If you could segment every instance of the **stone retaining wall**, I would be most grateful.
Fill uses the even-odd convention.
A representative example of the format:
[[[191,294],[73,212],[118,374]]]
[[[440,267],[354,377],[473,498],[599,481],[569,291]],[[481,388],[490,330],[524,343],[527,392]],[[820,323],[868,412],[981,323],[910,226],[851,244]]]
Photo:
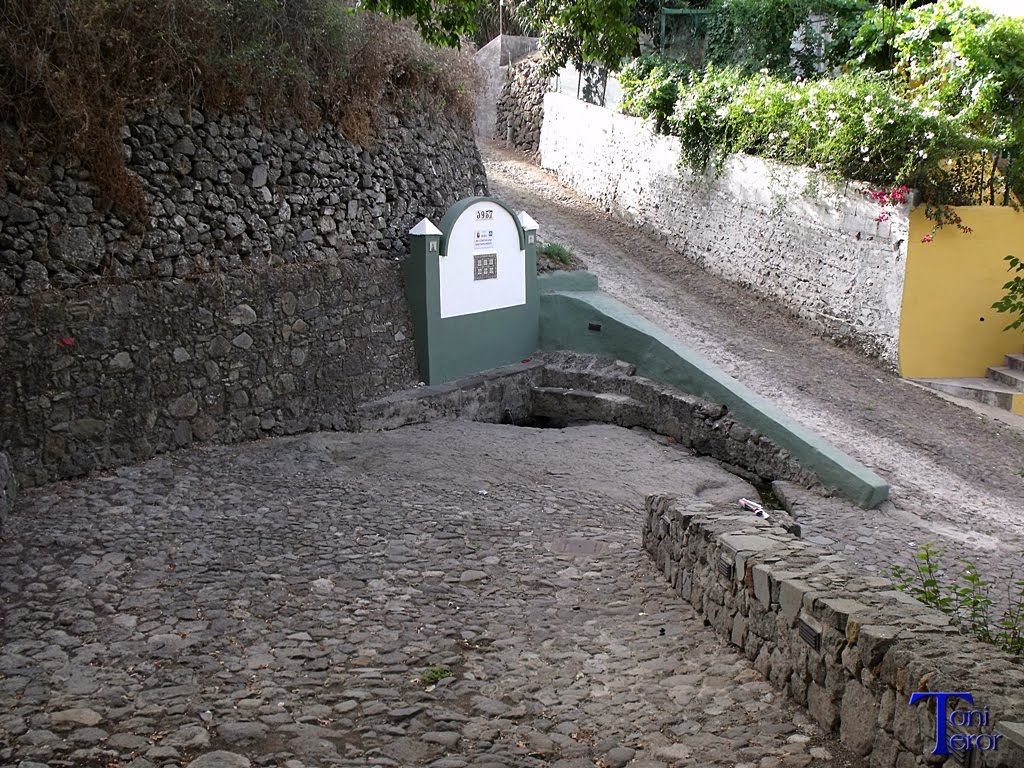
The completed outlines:
[[[897,364],[899,329],[909,228],[908,205],[891,212],[888,221],[877,221],[881,210],[865,197],[862,184],[837,185],[806,169],[795,168],[748,156],[733,156],[719,178],[703,177],[679,169],[679,139],[656,134],[645,122],[559,94],[547,93],[544,100],[544,118],[540,144],[541,166],[554,171],[560,180],[712,272],[768,296],[839,342],[850,343],[894,369]]]
[[[764,435],[738,421],[725,406],[687,394],[675,388],[635,374],[634,366],[623,363],[611,365],[599,358],[571,353],[545,354],[544,387],[532,390],[531,415],[563,421],[600,421],[630,428],[640,426],[670,438],[696,454],[715,458],[735,473],[756,484],[765,485],[776,480],[790,480],[808,488],[821,484],[814,472],[803,467],[785,450]]]
[[[312,135],[297,125],[269,128],[248,115],[205,116],[199,112],[154,108],[125,128],[124,151],[145,192],[150,218],[138,231],[108,209],[79,161],[66,156],[34,169],[16,155],[6,175],[6,192],[0,204],[0,415],[0,449],[8,453],[18,477],[29,485],[148,458],[155,453],[205,440],[231,441],[344,424],[357,403],[416,382],[415,359],[399,261],[407,251],[407,232],[422,216],[438,219],[456,199],[485,191],[486,177],[468,123],[418,113],[390,118],[374,146],[355,146],[327,127]]]
[[[2,531],[5,518],[13,507],[17,491],[17,483],[8,456],[4,453],[0,452],[0,533]]]
[[[728,470],[762,486],[777,480],[789,480],[810,488],[818,485],[818,478],[771,440],[733,419],[725,408],[642,377],[635,376],[633,365],[570,352],[546,353],[529,362],[508,366],[443,384],[410,389],[361,405],[354,419],[354,428],[364,430],[394,429],[406,425],[447,418],[534,425],[556,426],[587,421],[609,423],[629,428],[639,426],[672,438],[683,448],[719,460]],[[787,518],[787,526],[797,531]]]
[[[735,508],[650,495],[643,535],[644,546],[677,592],[698,609],[717,630],[745,653],[774,685],[805,707],[823,728],[837,735],[856,754],[867,757],[872,768],[906,768],[942,763],[932,753],[936,738],[935,702],[909,706],[910,694],[919,691],[972,692],[974,705],[957,700],[958,709],[989,709],[992,723],[986,728],[966,728],[966,733],[1002,732],[996,751],[974,751],[974,768],[1012,768],[1024,765],[1024,748],[1006,736],[1019,730],[1013,722],[1024,713],[1024,672],[1016,661],[996,649],[960,636],[946,617],[893,588],[887,579],[867,576],[846,565],[843,558],[800,541],[773,524]],[[801,637],[800,623],[817,636],[816,647]]]
[[[508,77],[504,84],[498,101],[494,137],[521,151],[535,153],[539,148],[542,125],[544,120],[544,95],[548,88],[549,78],[541,73],[542,59],[538,53],[513,64],[508,69]]]
[[[474,131],[477,137],[487,139],[504,139],[504,123],[499,136],[495,135],[497,104],[504,86],[507,81],[509,67],[522,58],[537,50],[539,39],[532,37],[500,35],[478,50],[475,55],[479,77],[479,86],[474,119]]]

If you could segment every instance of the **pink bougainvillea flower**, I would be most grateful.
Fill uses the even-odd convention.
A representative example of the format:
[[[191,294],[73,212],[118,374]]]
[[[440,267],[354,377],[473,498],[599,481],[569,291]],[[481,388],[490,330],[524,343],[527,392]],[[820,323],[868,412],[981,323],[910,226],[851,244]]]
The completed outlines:
[[[930,233],[921,238],[923,243],[928,243],[932,242],[933,238],[932,233],[931,235]]]

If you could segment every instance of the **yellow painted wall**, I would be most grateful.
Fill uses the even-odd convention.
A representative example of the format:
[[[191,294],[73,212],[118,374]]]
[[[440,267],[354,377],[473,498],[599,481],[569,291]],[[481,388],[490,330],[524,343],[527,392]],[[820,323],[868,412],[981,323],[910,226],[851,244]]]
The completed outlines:
[[[900,327],[899,354],[900,374],[907,378],[939,378],[984,377],[988,366],[1003,365],[1004,354],[1024,352],[1024,331],[1002,331],[1012,317],[990,308],[1002,295],[1002,286],[1010,277],[1004,257],[1010,253],[1024,259],[1024,214],[1007,207],[972,206],[955,208],[965,224],[975,230],[967,235],[948,225],[939,230],[930,244],[920,242],[934,224],[924,216],[924,205],[911,212],[910,229]]]

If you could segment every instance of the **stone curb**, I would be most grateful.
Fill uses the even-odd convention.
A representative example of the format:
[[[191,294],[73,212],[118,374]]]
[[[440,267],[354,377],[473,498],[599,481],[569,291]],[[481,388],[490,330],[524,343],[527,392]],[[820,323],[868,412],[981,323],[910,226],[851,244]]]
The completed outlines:
[[[855,753],[870,758],[871,768],[902,768],[935,763],[936,715],[933,700],[911,707],[908,699],[913,692],[973,692],[973,711],[987,707],[992,719],[987,727],[965,731],[1003,734],[997,750],[972,752],[974,768],[1012,768],[1024,765],[1024,748],[1012,740],[1012,722],[1001,732],[998,720],[1016,720],[1024,709],[1024,672],[1016,659],[994,648],[960,635],[948,618],[895,589],[888,579],[870,576],[847,565],[842,557],[807,544],[763,520],[730,507],[655,495],[647,496],[643,544],[676,592],[704,614],[708,622],[740,649],[772,684],[803,706],[822,727],[838,736]]]

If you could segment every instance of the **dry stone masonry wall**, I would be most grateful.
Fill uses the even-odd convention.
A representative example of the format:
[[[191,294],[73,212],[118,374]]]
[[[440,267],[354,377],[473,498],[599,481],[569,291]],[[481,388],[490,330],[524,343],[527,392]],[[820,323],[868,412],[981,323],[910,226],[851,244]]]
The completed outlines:
[[[297,125],[270,129],[248,114],[206,116],[195,110],[153,109],[124,128],[124,151],[145,192],[150,218],[143,232],[106,209],[84,167],[73,157],[58,157],[40,168],[14,157],[0,208],[0,450],[8,452],[16,474],[30,485],[136,460],[199,440],[235,440],[341,425],[357,403],[416,382],[416,371],[399,260],[406,252],[406,233],[421,216],[436,219],[457,199],[485,191],[486,178],[468,123],[412,113],[390,119],[373,146],[356,146],[328,128],[311,134]]]
[[[749,658],[764,676],[805,707],[823,728],[837,735],[855,753],[868,759],[872,768],[911,768],[943,762],[931,754],[936,742],[936,709],[933,702],[909,706],[910,694],[920,691],[973,692],[973,706],[957,699],[956,708],[989,711],[989,722],[979,729],[977,717],[965,733],[1003,733],[985,740],[971,754],[973,768],[1018,768],[1024,764],[1024,749],[1005,735],[1019,733],[1019,725],[997,721],[1016,718],[1024,707],[1024,671],[1007,654],[959,635],[946,617],[893,588],[887,579],[869,576],[845,565],[843,558],[807,544],[769,522],[728,506],[654,495],[647,498],[643,544],[676,591]]]
[[[548,78],[541,73],[542,59],[538,53],[508,67],[508,77],[503,86],[497,105],[497,117],[494,137],[524,152],[535,153],[539,150],[541,131],[544,118],[544,95],[548,88]]]
[[[13,507],[17,491],[17,484],[8,455],[0,451],[0,533],[2,533],[5,518]]]
[[[836,185],[805,169],[796,169],[749,156],[735,156],[728,161],[720,177],[700,177],[679,169],[679,139],[656,134],[642,121],[559,94],[546,94],[540,148],[542,166],[555,171],[562,181],[709,270],[770,297],[838,341],[852,344],[895,369],[909,222],[907,206],[891,212],[887,221],[878,221],[880,209],[864,196],[861,185]]]

